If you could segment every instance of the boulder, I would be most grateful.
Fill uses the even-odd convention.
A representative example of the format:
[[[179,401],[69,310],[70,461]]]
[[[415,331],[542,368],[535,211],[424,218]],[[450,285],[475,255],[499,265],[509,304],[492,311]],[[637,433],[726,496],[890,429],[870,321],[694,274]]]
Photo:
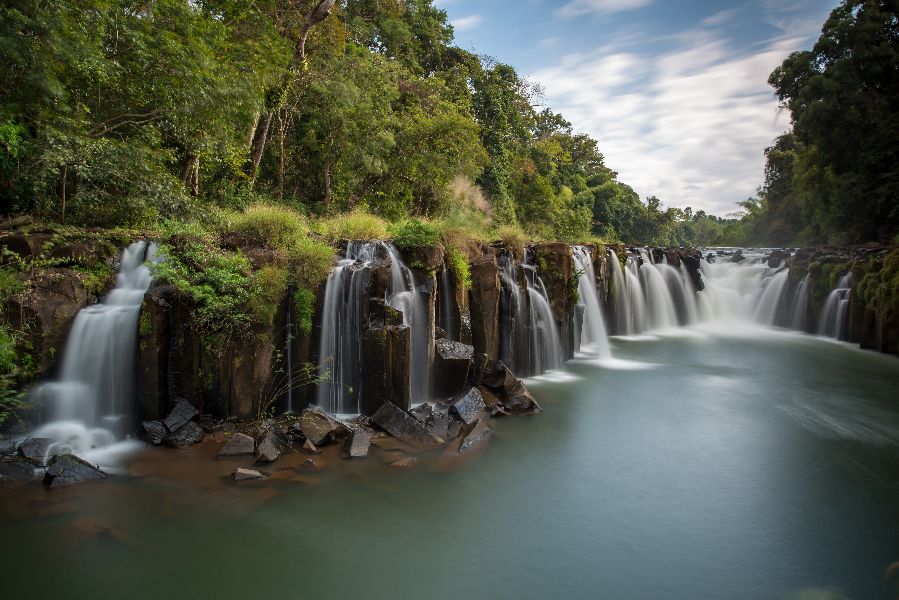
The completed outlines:
[[[502,405],[507,411],[520,414],[532,414],[542,412],[541,408],[535,400],[523,382],[519,381],[514,387],[503,395],[502,400]]]
[[[789,253],[779,249],[776,249],[768,255],[767,265],[771,268],[779,268],[785,259],[789,258],[790,254]]]
[[[455,399],[450,407],[449,413],[467,425],[474,423],[479,417],[486,407],[484,400],[480,392],[477,388],[471,388],[467,393]]]
[[[172,446],[178,448],[186,447],[197,443],[201,441],[204,435],[203,429],[194,421],[187,421],[184,425],[168,436],[167,443]]]
[[[473,429],[465,436],[458,451],[461,454],[471,450],[489,441],[491,434],[491,430],[485,419],[480,419],[475,422]]]
[[[437,397],[444,398],[451,397],[463,391],[467,385],[470,375],[474,368],[474,347],[469,345],[445,339],[438,339],[435,344],[434,381],[434,392]]]
[[[255,449],[256,462],[273,462],[279,458],[282,452],[283,444],[279,431],[274,427],[268,427],[257,441]]]
[[[357,427],[352,430],[351,434],[346,441],[344,451],[345,456],[349,458],[361,458],[367,456],[371,445],[371,435],[364,427]]]
[[[48,438],[28,438],[18,447],[17,452],[20,457],[43,464],[46,461],[48,452],[53,440]]]
[[[397,406],[389,402],[385,402],[372,416],[372,422],[392,436],[406,443],[423,448],[432,448],[442,444],[444,440],[436,438],[429,433],[425,425]]]
[[[240,433],[234,433],[229,436],[227,441],[218,453],[217,457],[227,457],[254,454],[255,448],[255,440],[250,436]]]
[[[199,411],[184,398],[178,398],[168,415],[162,422],[170,433],[173,433],[180,429],[199,414]]]
[[[737,263],[741,262],[746,259],[743,255],[742,250],[737,250],[731,257],[729,262],[733,263]]]
[[[302,446],[302,450],[308,453],[313,454],[317,454],[319,451],[313,443],[306,438]]]
[[[408,411],[410,415],[416,418],[420,422],[424,424],[432,417],[434,412],[433,407],[430,403],[421,403],[412,408]]]
[[[512,372],[501,360],[495,360],[487,362],[479,381],[473,383],[475,385],[480,384],[495,390],[508,390],[515,386],[519,381]]]
[[[240,481],[255,480],[263,479],[267,476],[256,470],[240,468],[237,468],[232,474],[233,479],[236,481]]]
[[[141,437],[153,445],[160,445],[164,443],[168,437],[169,433],[162,421],[155,420],[157,421],[143,421],[141,429]]]
[[[51,458],[43,480],[45,486],[52,489],[91,480],[103,479],[107,476],[103,471],[80,458],[70,454],[61,454]]]
[[[335,440],[340,436],[346,433],[346,426],[329,416],[326,412],[319,408],[307,408],[302,411],[299,423],[300,430],[306,439],[316,446]]]
[[[452,419],[449,424],[447,430],[447,435],[446,440],[451,440],[456,438],[460,435],[463,426],[461,422],[457,420]]]
[[[0,461],[0,481],[31,481],[37,477],[37,472],[34,463],[28,460],[17,459],[5,460]]]
[[[456,437],[456,435],[449,435],[449,431],[452,424],[457,422],[446,412],[437,412],[435,411],[425,424],[427,430],[434,437],[446,440]]]

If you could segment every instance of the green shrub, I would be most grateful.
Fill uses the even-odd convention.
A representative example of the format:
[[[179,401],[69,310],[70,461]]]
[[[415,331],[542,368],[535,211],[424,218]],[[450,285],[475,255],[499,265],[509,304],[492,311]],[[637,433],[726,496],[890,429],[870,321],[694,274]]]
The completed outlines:
[[[226,225],[229,231],[237,234],[244,238],[249,244],[266,247],[273,249],[289,249],[297,239],[305,236],[308,232],[308,228],[305,218],[298,212],[288,207],[259,202],[249,205],[243,212],[234,212],[231,222]]]
[[[300,334],[307,335],[311,333],[313,324],[314,308],[314,302],[315,298],[312,291],[303,287],[297,287],[294,296],[295,314],[294,318],[297,329]]]
[[[22,405],[24,394],[16,388],[16,378],[20,374],[19,357],[17,350],[15,334],[4,326],[0,324],[0,425],[15,415],[15,411]]]
[[[249,299],[248,308],[256,324],[264,326],[271,326],[274,322],[278,309],[286,294],[289,282],[287,270],[283,267],[267,266],[255,273],[255,285],[252,294]]]
[[[313,225],[314,230],[332,241],[347,240],[378,240],[387,238],[389,234],[387,223],[381,218],[362,209],[357,207],[350,212],[336,215],[332,217],[320,220]]]
[[[446,263],[453,274],[457,282],[464,291],[470,289],[472,284],[470,267],[467,259],[465,255],[455,248],[450,248],[446,254]]]
[[[523,259],[525,245],[527,241],[528,237],[520,226],[516,225],[508,225],[498,228],[494,235],[505,244],[512,251],[516,258]]]
[[[390,231],[393,237],[394,244],[399,248],[407,248],[421,246],[427,247],[436,245],[440,239],[440,231],[430,222],[417,219],[408,219],[390,227]]]
[[[332,267],[335,253],[333,247],[323,242],[310,237],[304,237],[298,239],[290,250],[289,258],[291,272],[295,279],[297,286],[303,288],[314,289],[327,279]]]

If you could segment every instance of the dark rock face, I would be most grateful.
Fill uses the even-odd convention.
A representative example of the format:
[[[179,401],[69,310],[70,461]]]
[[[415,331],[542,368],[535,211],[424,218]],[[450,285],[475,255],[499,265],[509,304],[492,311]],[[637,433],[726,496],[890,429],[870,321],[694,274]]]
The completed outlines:
[[[704,283],[701,274],[701,264],[702,254],[697,250],[688,250],[684,251],[679,251],[678,254],[681,263],[687,271],[693,285],[694,290],[698,292],[704,290]]]
[[[486,407],[484,400],[480,392],[477,388],[471,388],[466,394],[454,400],[450,408],[450,413],[468,426],[477,420]]]
[[[483,374],[476,384],[481,384],[493,389],[508,389],[516,384],[518,380],[508,367],[501,361],[490,361],[484,366]]]
[[[71,454],[55,455],[50,461],[43,480],[45,486],[52,489],[91,480],[103,479],[107,475],[98,468]]]
[[[283,441],[277,428],[270,427],[264,431],[259,439],[255,449],[256,462],[273,462],[279,458],[281,454],[283,446]]]
[[[392,436],[411,445],[422,448],[432,448],[440,445],[443,441],[436,438],[429,433],[424,424],[419,421],[403,410],[389,402],[385,402],[372,416],[372,422]]]
[[[447,398],[455,395],[464,390],[468,383],[470,373],[473,369],[474,350],[473,346],[442,339],[436,342],[436,347],[434,369],[434,394],[440,398]]]
[[[0,461],[0,482],[7,481],[29,481],[34,480],[37,476],[34,463],[28,460],[20,460],[4,460]]]
[[[407,263],[413,269],[434,271],[444,263],[444,254],[445,250],[442,244],[438,243],[433,246],[416,246],[403,248],[403,253]]]
[[[783,260],[787,259],[790,255],[789,253],[779,249],[776,249],[769,254],[768,258],[767,263],[770,268],[779,268]]]
[[[264,479],[266,476],[257,470],[238,468],[232,473],[233,480],[238,481],[257,480]]]
[[[233,433],[228,440],[218,453],[217,457],[227,457],[254,454],[255,448],[255,440],[250,436],[240,433]]]
[[[198,443],[202,440],[204,433],[202,428],[195,421],[189,421],[168,436],[167,443],[172,446],[178,448],[186,447]]]
[[[168,415],[163,421],[164,425],[169,432],[172,433],[178,430],[198,415],[199,411],[186,400],[182,398],[176,400],[172,409]]]
[[[575,337],[573,331],[573,321],[569,316],[573,314],[577,299],[576,292],[577,284],[575,263],[571,248],[565,243],[537,243],[533,249],[535,255],[538,272],[545,286],[551,310],[559,328],[561,345],[564,354],[563,359],[571,359],[574,354]]]
[[[169,433],[164,424],[160,421],[143,421],[141,429],[141,437],[153,445],[160,445],[164,443],[168,437]]]
[[[307,408],[302,412],[299,423],[300,430],[307,440],[316,446],[335,440],[340,436],[346,433],[346,426],[332,418],[322,410],[317,408]]]
[[[363,340],[363,386],[361,400],[361,412],[366,415],[371,415],[385,402],[390,401],[405,409],[411,405],[411,390],[410,386],[411,368],[411,332],[409,327],[402,325],[386,325],[381,327],[370,328],[365,332]]]
[[[541,409],[528,390],[524,383],[519,380],[501,361],[489,361],[485,367],[484,372],[479,383],[482,391],[481,396],[484,400],[485,404],[492,407],[499,403],[505,412],[521,414],[532,414],[541,412]]]
[[[492,432],[485,419],[478,419],[475,423],[473,428],[464,438],[458,452],[461,454],[469,451],[485,443],[490,439]]]
[[[17,449],[18,455],[23,458],[43,464],[47,456],[48,451],[53,440],[47,438],[28,438]]]
[[[731,256],[730,261],[732,263],[737,263],[741,262],[746,259],[743,255],[742,250],[738,250]]]
[[[371,435],[364,427],[357,427],[352,430],[351,435],[347,438],[344,449],[345,456],[349,458],[361,458],[367,456],[371,445]]]
[[[498,358],[500,348],[500,331],[499,322],[500,300],[500,286],[499,269],[494,256],[485,255],[473,260],[470,265],[472,284],[470,292],[470,311],[472,343],[477,352],[485,353],[489,358]]]

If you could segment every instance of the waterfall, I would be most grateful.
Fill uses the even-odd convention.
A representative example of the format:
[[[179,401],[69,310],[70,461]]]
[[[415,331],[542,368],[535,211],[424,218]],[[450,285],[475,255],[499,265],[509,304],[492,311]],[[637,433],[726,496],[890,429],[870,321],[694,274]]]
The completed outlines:
[[[796,330],[805,331],[807,327],[808,298],[809,294],[808,292],[810,274],[806,274],[797,288],[792,305],[790,321],[790,327]]]
[[[615,324],[613,332],[618,335],[626,335],[630,333],[629,325],[631,321],[631,305],[629,301],[628,296],[624,273],[617,254],[611,247],[608,251],[612,275],[612,281],[614,296],[614,302]]]
[[[322,330],[320,342],[319,375],[322,380],[318,385],[317,405],[333,414],[349,413],[355,414],[360,412],[360,406],[363,323],[363,311],[369,298],[364,293],[369,283],[370,272],[367,268],[378,255],[380,242],[350,241],[347,245],[346,255],[331,272],[327,281],[323,307]]]
[[[679,326],[672,297],[668,287],[657,265],[644,262],[640,269],[640,273],[643,281],[649,315],[649,328],[657,330],[663,330]]]
[[[440,286],[438,290],[439,318],[439,327],[445,331],[447,340],[458,341],[456,335],[457,327],[453,313],[453,301],[451,289],[449,271],[444,263],[441,269],[440,274]]]
[[[781,306],[782,297],[787,283],[788,275],[788,271],[784,269],[769,277],[764,278],[762,287],[757,299],[754,317],[755,321],[764,325],[775,325],[778,317],[778,312]]]
[[[525,365],[529,368],[532,363],[530,338],[528,333],[531,329],[529,320],[522,310],[522,305],[527,304],[527,300],[522,298],[521,288],[518,281],[518,269],[511,254],[505,252],[498,256],[498,262],[501,286],[500,305],[500,359],[512,370],[525,376]]]
[[[627,299],[630,306],[630,320],[627,326],[627,334],[633,334],[645,331],[647,320],[647,307],[639,270],[640,266],[638,259],[632,256],[628,258],[625,273],[625,285],[627,293]]]
[[[851,272],[843,275],[839,278],[837,285],[829,294],[818,325],[817,334],[824,336],[839,339],[845,339],[845,328],[848,324],[848,317],[849,299],[851,292],[852,277]]]
[[[562,354],[559,332],[548,301],[548,297],[543,281],[531,270],[527,281],[528,285],[527,289],[529,302],[529,315],[531,336],[531,348],[532,366],[530,374],[541,374],[547,371],[561,368]]]
[[[593,345],[593,351],[599,359],[611,358],[611,351],[608,340],[604,320],[596,291],[596,275],[590,250],[582,246],[574,246],[573,253],[579,269],[578,290],[581,303],[584,307],[584,315],[581,332],[581,341]]]
[[[127,246],[122,255],[116,285],[101,302],[82,309],[75,318],[63,352],[59,381],[41,384],[31,393],[35,403],[45,407],[48,422],[33,432],[31,436],[53,439],[49,454],[80,453],[113,444],[130,430],[134,391],[134,373],[139,311],[145,293],[153,280],[145,262],[155,258],[156,244],[140,241]]]
[[[385,255],[390,258],[391,276],[387,304],[402,312],[404,324],[410,328],[412,365],[411,389],[413,402],[422,402],[428,399],[428,319],[425,306],[414,286],[414,278],[410,269],[403,263],[396,248],[391,243],[380,241],[350,241],[347,246],[346,254],[331,273],[326,283],[319,357],[319,374],[323,381],[318,385],[317,404],[332,414],[359,414],[361,410],[362,341],[365,309],[369,299],[367,293],[371,277],[370,265]]]

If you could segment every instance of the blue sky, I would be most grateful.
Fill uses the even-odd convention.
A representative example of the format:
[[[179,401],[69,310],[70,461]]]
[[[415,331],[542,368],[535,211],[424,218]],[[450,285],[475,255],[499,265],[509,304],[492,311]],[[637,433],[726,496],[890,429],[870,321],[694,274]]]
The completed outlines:
[[[835,0],[747,0],[742,2],[661,0],[435,0],[455,25],[456,45],[513,65],[520,73],[544,88],[543,104],[564,115],[578,130],[596,138],[610,168],[619,172],[619,179],[633,186],[642,197],[657,195],[666,206],[691,207],[724,216],[737,210],[736,203],[752,195],[763,181],[764,149],[789,126],[788,116],[781,111],[766,78],[791,51],[811,48],[829,12],[839,3]]]

